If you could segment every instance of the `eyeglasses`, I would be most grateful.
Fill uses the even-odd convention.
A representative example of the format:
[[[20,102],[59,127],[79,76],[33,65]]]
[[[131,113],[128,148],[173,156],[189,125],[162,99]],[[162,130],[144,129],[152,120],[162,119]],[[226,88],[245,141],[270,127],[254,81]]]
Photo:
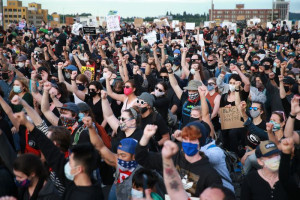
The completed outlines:
[[[123,122],[126,121],[132,120],[132,118],[127,119],[123,117],[118,117],[118,120]]]
[[[249,110],[253,110],[252,109],[255,111],[259,110],[259,108],[257,107],[250,107]]]
[[[128,86],[123,86],[123,88],[127,88],[128,89],[132,87],[130,86],[126,85]]]
[[[137,101],[137,104],[140,104],[143,105],[148,103],[143,100],[137,99],[136,103]]]
[[[210,83],[207,84],[211,86],[217,85],[215,83],[212,82]]]
[[[154,88],[160,92],[163,92],[163,90],[157,87]]]

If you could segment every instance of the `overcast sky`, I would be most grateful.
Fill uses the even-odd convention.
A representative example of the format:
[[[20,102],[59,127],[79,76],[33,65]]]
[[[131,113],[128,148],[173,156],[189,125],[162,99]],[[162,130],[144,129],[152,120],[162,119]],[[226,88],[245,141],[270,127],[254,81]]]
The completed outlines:
[[[109,10],[117,10],[119,14],[123,17],[132,16],[144,17],[149,16],[154,16],[165,15],[167,11],[171,11],[173,13],[183,13],[183,11],[194,14],[197,13],[202,14],[205,12],[207,13],[211,6],[211,0],[23,0],[23,6],[28,6],[28,3],[32,2],[41,3],[43,9],[48,9],[50,14],[54,12],[63,13],[63,14],[90,13],[96,16],[106,16]],[[235,8],[235,4],[240,3],[244,3],[246,9],[272,9],[272,0],[214,0],[215,9],[231,9]],[[300,13],[300,0],[290,0],[290,11]],[[7,0],[4,0],[4,4],[6,5]]]

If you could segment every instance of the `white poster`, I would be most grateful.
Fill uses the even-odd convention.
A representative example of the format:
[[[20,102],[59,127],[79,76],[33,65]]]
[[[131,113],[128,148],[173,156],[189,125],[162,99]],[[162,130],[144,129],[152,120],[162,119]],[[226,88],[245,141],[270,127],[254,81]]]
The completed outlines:
[[[72,34],[77,35],[78,37],[79,33],[79,29],[84,27],[83,26],[83,25],[78,23],[74,23],[76,24],[73,24],[72,29]]]
[[[197,35],[193,35],[193,36],[198,43],[201,47],[205,46],[205,44],[203,38],[203,34],[199,34],[199,41],[197,41]]]
[[[147,39],[150,45],[153,45],[157,40],[156,33],[157,32],[153,31],[144,36],[144,39]]]
[[[126,43],[127,43],[127,41],[133,42],[132,41],[132,37],[128,36],[129,37],[123,37],[123,42]]]
[[[186,23],[186,25],[185,29],[188,30],[194,30],[195,28],[195,23]]]
[[[177,26],[175,25],[179,25],[179,20],[173,20],[172,23],[172,27],[175,28]]]
[[[110,15],[106,17],[107,25],[107,32],[118,31],[122,30],[120,29],[120,25],[119,16],[117,15]]]
[[[184,43],[183,39],[174,39],[170,42],[174,42],[181,45],[181,47],[184,47]]]

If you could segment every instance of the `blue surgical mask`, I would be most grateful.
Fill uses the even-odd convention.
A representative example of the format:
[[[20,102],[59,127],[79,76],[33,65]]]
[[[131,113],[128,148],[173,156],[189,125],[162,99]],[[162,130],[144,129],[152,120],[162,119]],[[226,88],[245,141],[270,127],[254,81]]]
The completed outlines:
[[[268,123],[272,123],[273,124],[273,128],[272,131],[275,132],[281,129],[281,128],[280,124],[272,120]]]
[[[208,85],[207,87],[208,91],[210,91],[214,90],[214,86],[212,85]]]
[[[13,86],[13,91],[16,93],[21,93],[22,91],[20,86]]]
[[[79,120],[77,121],[81,122],[85,115],[83,114],[85,113],[80,113],[78,114]]]
[[[131,191],[131,197],[133,198],[137,198],[138,199],[143,198],[143,192],[141,191],[135,190],[137,189],[132,188]]]
[[[64,171],[65,175],[68,180],[73,181],[75,176],[78,174],[71,174],[71,169],[72,169],[69,162],[67,162],[64,167]]]
[[[136,168],[137,164],[138,163],[134,160],[130,161],[126,161],[119,159],[118,158],[118,162],[119,168],[121,168],[123,170],[128,170],[134,168]]]
[[[198,148],[198,144],[195,144],[187,142],[182,142],[182,147],[185,154],[189,156],[193,156],[199,151]]]
[[[30,182],[30,180],[26,179],[22,181],[15,180],[17,179],[15,177],[14,181],[17,187],[21,187],[24,188],[29,186]]]

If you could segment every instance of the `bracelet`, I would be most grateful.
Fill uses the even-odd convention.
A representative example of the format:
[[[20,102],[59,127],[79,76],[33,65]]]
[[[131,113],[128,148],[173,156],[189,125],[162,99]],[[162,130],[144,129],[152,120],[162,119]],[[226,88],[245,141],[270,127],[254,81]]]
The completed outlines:
[[[235,92],[239,92],[241,90],[237,90],[236,88]]]
[[[75,81],[75,79],[71,79],[71,81]]]
[[[297,118],[296,117],[296,114],[295,116],[290,113],[289,116],[290,117],[293,119]]]
[[[172,74],[173,72],[173,70],[169,71],[168,70],[168,74]]]

